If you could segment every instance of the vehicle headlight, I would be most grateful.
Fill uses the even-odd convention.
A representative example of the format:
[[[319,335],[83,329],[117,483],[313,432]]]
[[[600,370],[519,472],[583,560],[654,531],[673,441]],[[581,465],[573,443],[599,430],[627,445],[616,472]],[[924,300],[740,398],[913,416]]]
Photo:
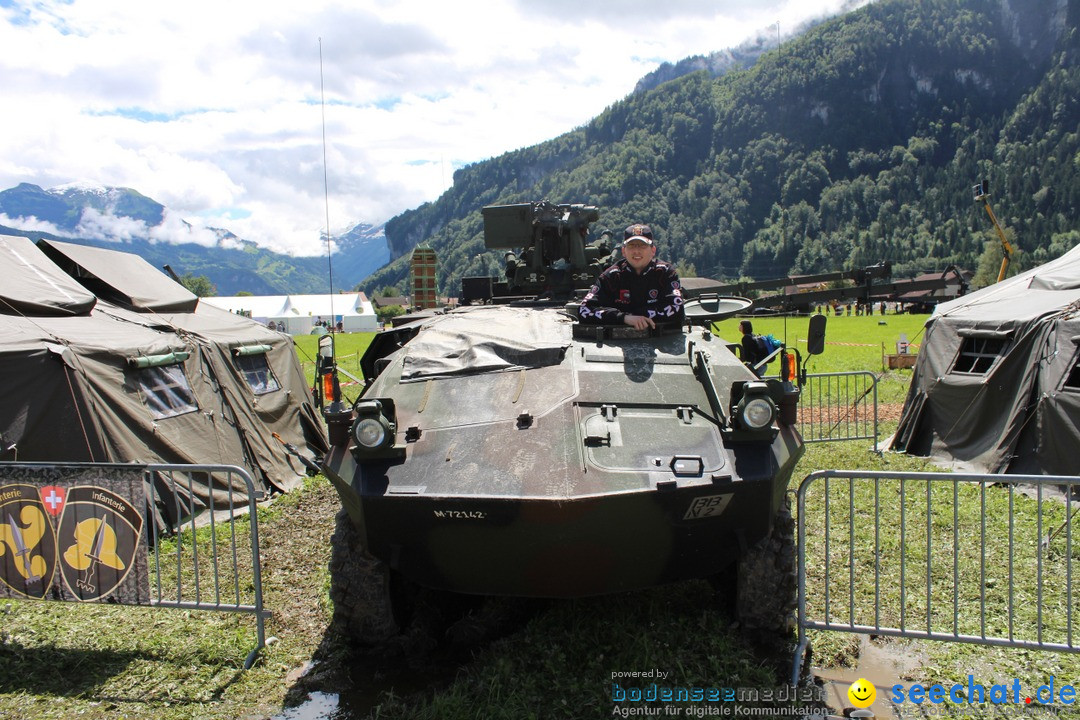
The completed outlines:
[[[377,419],[372,417],[368,417],[359,420],[356,424],[354,432],[355,438],[359,444],[367,448],[372,449],[378,448],[385,442],[387,435],[387,430],[383,424]]]
[[[755,381],[744,384],[737,406],[733,410],[738,424],[742,429],[750,431],[760,431],[768,429],[776,420],[778,413],[776,404],[771,397],[768,384],[762,381]]]
[[[775,418],[775,407],[770,398],[764,397],[757,397],[742,404],[740,414],[743,425],[750,429],[759,430],[770,426]]]
[[[396,426],[384,413],[383,403],[377,400],[372,401],[368,400],[357,403],[356,408],[357,415],[352,427],[352,435],[356,442],[359,450],[369,452],[380,451],[392,445],[395,437]]]

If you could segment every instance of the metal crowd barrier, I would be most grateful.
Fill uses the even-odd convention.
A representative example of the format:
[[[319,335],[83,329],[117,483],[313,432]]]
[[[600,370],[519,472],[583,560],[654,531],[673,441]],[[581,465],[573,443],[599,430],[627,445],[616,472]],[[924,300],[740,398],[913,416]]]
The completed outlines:
[[[176,517],[185,517],[179,504],[181,496],[194,493],[193,473],[208,473],[224,475],[225,487],[231,487],[234,477],[241,479],[245,486],[247,499],[242,506],[249,520],[249,530],[245,537],[237,537],[236,519],[238,508],[233,493],[209,492],[205,501],[206,508],[202,513],[188,517],[175,535],[163,543],[156,523],[150,523],[153,530],[153,570],[152,605],[191,610],[205,610],[254,614],[256,622],[257,644],[245,659],[244,668],[249,670],[265,643],[265,622],[271,615],[263,606],[256,501],[262,494],[256,490],[251,476],[243,469],[235,466],[154,464],[146,466],[148,503],[153,508],[156,501],[175,504]],[[161,486],[150,478],[155,473],[172,493],[163,500],[159,495]],[[198,527],[207,527],[201,532],[209,538],[209,548],[199,549]],[[163,581],[163,571],[169,581]]]
[[[872,439],[876,448],[878,440],[878,409],[877,378],[871,371],[808,374],[802,389],[799,405],[798,428],[805,442],[826,442],[865,439]]]
[[[1080,610],[1073,595],[1073,524],[1078,524],[1080,477],[870,472],[825,470],[806,476],[798,490],[798,646],[793,659],[792,682],[797,683],[808,644],[806,631],[812,629],[1080,653]]]
[[[223,465],[61,463],[0,463],[0,520],[5,520],[0,535],[15,561],[1,568],[0,596],[149,606],[254,614],[258,645],[245,657],[244,668],[250,668],[265,644],[265,621],[271,614],[263,606],[256,501],[262,494],[243,468]],[[237,515],[247,514],[247,530],[242,530]],[[247,499],[236,500],[242,489]]]

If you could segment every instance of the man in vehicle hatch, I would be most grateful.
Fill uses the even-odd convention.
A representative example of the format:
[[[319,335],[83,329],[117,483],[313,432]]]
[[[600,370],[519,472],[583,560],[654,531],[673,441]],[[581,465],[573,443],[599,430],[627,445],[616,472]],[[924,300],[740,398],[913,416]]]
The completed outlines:
[[[651,228],[643,224],[635,224],[625,228],[622,246],[622,259],[601,273],[580,304],[579,315],[581,322],[599,324],[624,324],[639,330],[656,327],[656,322],[683,322],[683,300],[680,282],[675,268],[667,262],[656,260],[656,249]]]

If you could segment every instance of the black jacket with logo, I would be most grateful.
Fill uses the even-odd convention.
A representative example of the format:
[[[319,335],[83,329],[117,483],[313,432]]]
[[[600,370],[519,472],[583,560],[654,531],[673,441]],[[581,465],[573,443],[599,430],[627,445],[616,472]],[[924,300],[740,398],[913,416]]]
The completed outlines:
[[[597,280],[580,303],[579,315],[582,322],[613,324],[622,323],[626,315],[640,315],[662,322],[681,321],[683,317],[683,300],[679,278],[673,266],[665,261],[652,260],[639,276],[624,258],[598,275]]]

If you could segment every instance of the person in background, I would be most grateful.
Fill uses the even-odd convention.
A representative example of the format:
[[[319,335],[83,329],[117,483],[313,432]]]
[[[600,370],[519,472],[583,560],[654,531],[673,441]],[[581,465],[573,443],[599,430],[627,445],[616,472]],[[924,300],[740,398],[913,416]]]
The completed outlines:
[[[739,329],[742,334],[740,355],[743,362],[759,377],[763,377],[765,370],[765,366],[758,368],[753,367],[764,358],[761,348],[753,331],[752,321],[746,320],[742,320],[739,324]]]
[[[579,316],[582,322],[600,324],[624,324],[639,330],[656,327],[656,322],[681,322],[683,318],[683,300],[680,283],[676,270],[671,264],[656,259],[656,249],[651,228],[643,224],[635,224],[625,228],[621,259],[598,276],[596,282],[582,300],[579,309]]]

